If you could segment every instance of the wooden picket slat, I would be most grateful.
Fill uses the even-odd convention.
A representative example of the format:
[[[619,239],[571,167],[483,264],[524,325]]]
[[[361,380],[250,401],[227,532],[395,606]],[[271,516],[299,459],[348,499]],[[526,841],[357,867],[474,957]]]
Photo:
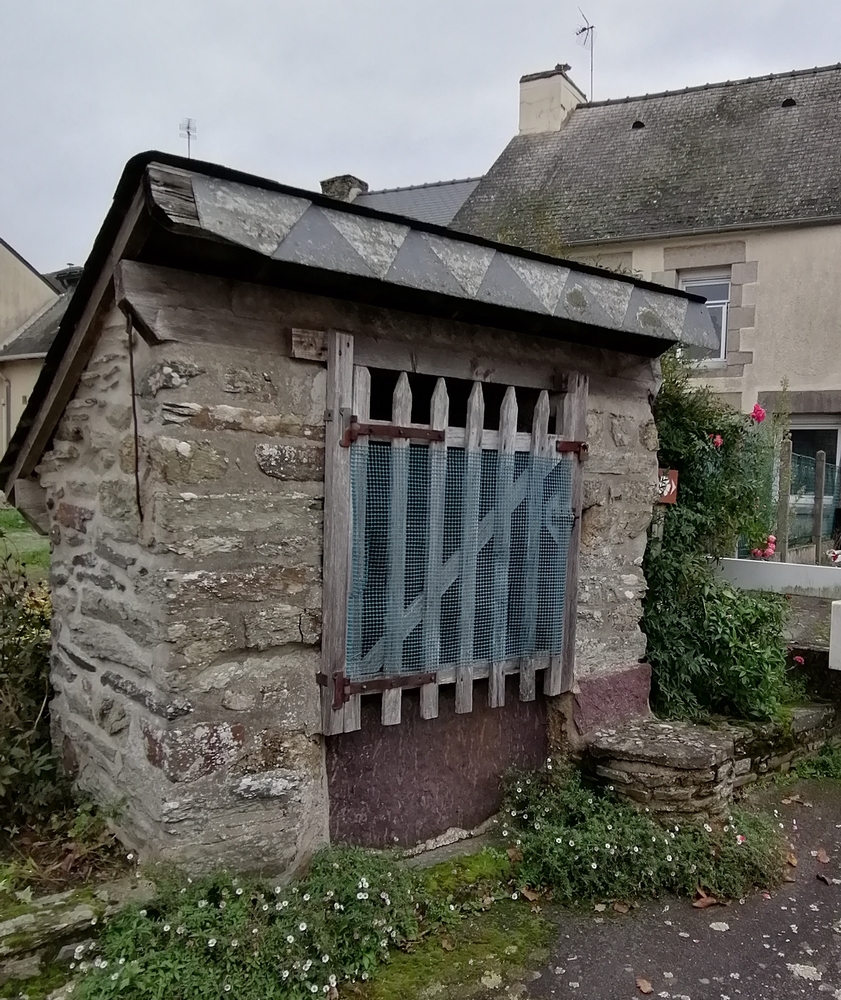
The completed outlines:
[[[410,441],[395,439],[391,445],[391,492],[389,526],[389,554],[386,671],[392,675],[401,673],[404,635],[401,627],[405,609],[406,535],[408,499],[408,464]],[[406,372],[401,372],[394,390],[392,405],[392,422],[402,426],[411,420],[412,392]],[[383,692],[382,705],[382,723],[387,726],[401,722],[402,689],[397,687]]]
[[[533,649],[536,640],[538,612],[539,574],[539,561],[543,511],[542,494],[543,468],[541,464],[530,469],[531,489],[529,512],[526,566],[527,591],[524,602],[527,631],[527,646]],[[548,391],[542,390],[534,412],[530,453],[533,458],[545,458],[549,453],[548,429],[550,412]],[[520,674],[520,700],[525,701],[535,700],[536,692],[535,670],[536,666],[534,654],[521,657]]]
[[[367,503],[367,476],[360,475],[356,484],[352,510],[352,559],[349,571],[353,565],[363,565],[365,549],[365,527]],[[355,365],[353,373],[353,413],[361,421],[367,421],[370,413],[370,391],[371,381],[369,369]],[[351,592],[351,599],[354,603],[353,613],[353,633],[349,638],[350,647],[356,657],[360,656],[362,641],[362,628],[363,592]],[[359,729],[361,725],[361,696],[357,694],[351,696],[344,708],[344,732],[350,732]],[[369,444],[364,438],[357,443],[360,468],[367,468]]]
[[[474,382],[468,401],[465,431],[465,482],[463,490],[462,509],[460,593],[460,621],[459,663],[456,673],[456,713],[466,713],[472,711],[473,697],[473,679],[472,662],[474,654],[474,642],[477,564],[479,549],[478,538],[481,465],[482,459],[481,442],[484,419],[484,397],[481,382]]]
[[[322,730],[325,736],[345,732],[344,708],[333,709],[333,675],[344,672],[346,663],[348,587],[350,566],[351,525],[350,514],[350,451],[341,446],[345,419],[351,416],[353,380],[353,336],[332,329],[327,336],[327,418],[325,430],[325,495],[324,499],[322,669],[328,682],[322,689]]]
[[[424,647],[432,656],[427,668],[435,669],[440,661],[440,633],[442,588],[441,581],[443,566],[443,533],[447,459],[446,442],[432,442],[429,447],[429,469],[428,544],[425,582]],[[449,418],[449,399],[445,379],[438,378],[431,400],[430,425],[431,429],[446,430]],[[439,690],[437,681],[422,686],[420,692],[420,714],[423,719],[437,718],[439,710]]]
[[[562,647],[561,655],[551,657],[549,669],[544,672],[544,692],[548,695],[557,695],[572,690],[574,675],[576,626],[578,601],[579,556],[583,491],[583,470],[581,461],[574,453],[564,460],[571,462],[571,507],[574,520],[567,553],[567,567],[564,596]],[[559,403],[556,431],[564,440],[584,441],[586,437],[589,381],[587,376],[572,374],[566,378],[566,390]]]
[[[516,443],[518,407],[515,388],[510,385],[506,391],[500,411],[499,432],[499,445],[494,541],[494,620],[493,661],[490,672],[488,697],[490,707],[502,707],[505,702],[505,661],[507,657],[508,625],[509,574],[512,506],[511,499],[514,477],[514,456]]]

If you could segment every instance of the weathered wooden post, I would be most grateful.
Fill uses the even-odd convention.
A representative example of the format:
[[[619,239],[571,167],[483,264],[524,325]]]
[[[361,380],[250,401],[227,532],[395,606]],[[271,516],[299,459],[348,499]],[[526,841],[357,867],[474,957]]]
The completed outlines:
[[[788,550],[790,494],[791,480],[792,452],[792,442],[788,437],[781,442],[780,455],[779,490],[777,512],[777,554],[780,562],[786,562]]]
[[[815,565],[822,565],[822,536],[824,505],[826,462],[826,452],[821,450],[816,453],[815,466],[815,499],[813,515],[813,538],[815,545]]]

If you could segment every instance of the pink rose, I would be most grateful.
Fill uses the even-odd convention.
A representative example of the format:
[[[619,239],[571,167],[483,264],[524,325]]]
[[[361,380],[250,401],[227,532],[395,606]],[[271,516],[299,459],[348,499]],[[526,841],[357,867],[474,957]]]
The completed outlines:
[[[799,664],[800,665],[804,665],[805,661],[804,657],[798,655],[793,658],[795,663]]]
[[[757,559],[762,557],[762,550],[758,548],[754,548],[751,552],[752,556]]]
[[[769,559],[773,557],[775,553],[775,549],[769,547],[764,550],[763,554],[764,558]]]
[[[723,438],[720,434],[716,434],[712,439],[713,445],[717,448],[721,448],[724,442]]]
[[[776,536],[772,535],[768,535],[768,543],[771,544],[775,544],[777,539],[776,540]]]
[[[757,402],[753,408],[750,415],[755,422],[760,423],[764,421],[766,417],[766,412]]]

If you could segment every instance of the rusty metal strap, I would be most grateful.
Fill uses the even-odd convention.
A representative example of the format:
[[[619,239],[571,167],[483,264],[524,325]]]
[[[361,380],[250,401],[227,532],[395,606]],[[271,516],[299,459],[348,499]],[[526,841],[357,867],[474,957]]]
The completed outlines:
[[[375,693],[396,688],[408,688],[419,687],[436,681],[438,675],[434,672],[427,673],[395,676],[369,679],[364,681],[353,681],[341,673],[334,673],[333,709],[338,709],[354,695]],[[316,674],[317,683],[322,686],[327,686],[328,678],[322,671]]]
[[[360,423],[356,416],[352,416],[341,442],[343,447],[348,447],[360,437],[365,436],[387,439],[416,440],[428,442],[443,442],[445,438],[445,431],[428,428],[396,425],[392,424],[380,424]]]
[[[556,449],[558,453],[576,453],[580,461],[584,461],[588,456],[588,446],[587,442],[582,441],[560,440],[556,440]]]

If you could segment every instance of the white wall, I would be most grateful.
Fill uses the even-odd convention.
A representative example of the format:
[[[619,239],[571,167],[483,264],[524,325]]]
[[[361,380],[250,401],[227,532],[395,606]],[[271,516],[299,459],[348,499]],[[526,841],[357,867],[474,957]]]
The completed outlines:
[[[26,321],[57,298],[57,294],[37,273],[32,270],[4,245],[0,244],[0,344]]]

